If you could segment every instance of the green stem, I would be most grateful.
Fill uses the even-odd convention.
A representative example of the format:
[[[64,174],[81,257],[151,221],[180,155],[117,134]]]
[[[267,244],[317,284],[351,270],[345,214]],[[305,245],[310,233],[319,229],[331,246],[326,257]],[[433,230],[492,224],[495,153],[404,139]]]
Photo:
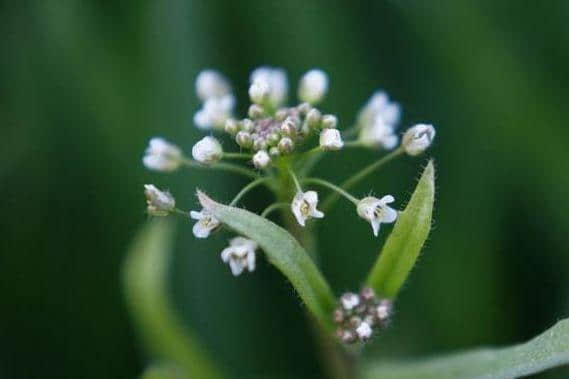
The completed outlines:
[[[288,170],[290,174],[291,178],[292,178],[297,191],[300,192],[302,192],[302,189],[298,180],[298,179],[292,169],[288,168]]]
[[[226,171],[228,171],[255,179],[260,176],[254,171],[238,165],[231,163],[224,162],[220,162],[210,165],[204,165],[194,160],[183,158],[181,161],[183,165],[190,168],[207,169]]]
[[[252,159],[252,154],[242,153],[230,153],[224,152],[223,154],[223,158],[228,159]]]
[[[356,205],[359,203],[359,199],[356,198],[341,188],[325,180],[317,178],[305,178],[304,180],[303,178],[303,183],[311,183],[320,185],[328,188],[334,191],[338,194],[343,196],[350,201]]]
[[[340,187],[347,190],[381,167],[385,164],[404,153],[403,147],[400,147],[395,150],[384,156],[373,163],[367,166],[343,182]],[[338,194],[335,193],[330,195],[322,204],[322,208],[324,211],[329,209],[335,202],[338,198]]]
[[[261,217],[265,217],[272,212],[277,209],[282,208],[286,208],[290,207],[290,203],[284,202],[277,202],[270,205],[262,211],[261,216]]]
[[[190,214],[189,212],[181,210],[182,209],[175,208],[170,212],[181,215],[187,218],[189,218]]]
[[[251,182],[241,189],[241,190],[234,198],[229,204],[229,206],[233,206],[249,191],[255,187],[266,182],[272,178],[269,177],[261,177]]]

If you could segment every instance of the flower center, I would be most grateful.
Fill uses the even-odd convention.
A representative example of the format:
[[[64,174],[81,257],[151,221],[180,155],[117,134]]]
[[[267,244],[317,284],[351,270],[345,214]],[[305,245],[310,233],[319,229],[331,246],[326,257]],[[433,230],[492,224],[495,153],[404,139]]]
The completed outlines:
[[[308,203],[305,201],[303,201],[300,207],[300,210],[303,215],[306,216],[309,214],[310,207]]]

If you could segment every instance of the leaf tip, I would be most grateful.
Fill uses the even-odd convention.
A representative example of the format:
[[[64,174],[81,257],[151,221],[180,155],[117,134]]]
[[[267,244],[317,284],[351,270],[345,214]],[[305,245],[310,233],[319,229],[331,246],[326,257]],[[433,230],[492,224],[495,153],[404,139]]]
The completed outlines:
[[[198,199],[199,202],[203,208],[204,209],[208,210],[212,210],[215,205],[217,205],[217,203],[212,199],[204,192],[199,189],[196,189],[196,195]]]

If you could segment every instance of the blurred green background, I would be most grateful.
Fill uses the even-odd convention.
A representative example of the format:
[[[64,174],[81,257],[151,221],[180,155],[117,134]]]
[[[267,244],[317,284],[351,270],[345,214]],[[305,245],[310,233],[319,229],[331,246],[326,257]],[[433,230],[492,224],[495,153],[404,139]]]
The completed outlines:
[[[0,194],[3,216],[0,221],[0,378],[129,378],[137,376],[148,363],[128,316],[120,283],[120,270],[129,242],[146,219],[142,185],[147,182],[171,189],[182,208],[196,207],[193,190],[198,185],[220,200],[229,200],[244,182],[230,175],[185,170],[168,176],[145,171],[140,159],[149,138],[158,134],[180,144],[187,152],[200,135],[190,121],[198,105],[192,82],[201,68],[215,68],[228,75],[238,93],[240,112],[245,112],[248,73],[259,64],[284,66],[294,88],[302,71],[319,66],[329,73],[332,87],[322,109],[336,113],[345,128],[374,90],[382,87],[403,106],[403,128],[417,121],[430,121],[437,126],[437,138],[428,155],[436,159],[438,174],[435,225],[424,253],[400,297],[393,326],[371,344],[367,355],[413,357],[484,345],[502,345],[526,340],[569,314],[569,163],[568,90],[569,86],[569,2],[469,1],[243,1],[69,1],[5,2],[1,7],[1,107]],[[301,306],[286,280],[264,261],[253,275],[233,278],[218,256],[229,235],[223,233],[202,242],[192,238],[191,224],[180,219],[172,281],[177,308],[218,362],[238,377],[319,378],[324,374]],[[374,259],[380,243],[349,206],[342,204],[325,219],[320,230],[322,269],[337,293],[358,288]],[[393,193],[403,205],[427,157],[401,159],[356,188],[355,193]],[[346,152],[332,156],[317,168],[322,177],[339,181],[376,155],[372,152]],[[271,199],[253,196],[246,204],[248,209],[259,210]],[[567,369],[558,369],[540,377],[569,377]]]

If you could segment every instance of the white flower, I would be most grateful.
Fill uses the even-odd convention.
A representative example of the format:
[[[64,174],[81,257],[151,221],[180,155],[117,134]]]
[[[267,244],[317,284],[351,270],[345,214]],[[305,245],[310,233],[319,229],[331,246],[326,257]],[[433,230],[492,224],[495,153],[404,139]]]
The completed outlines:
[[[392,149],[397,145],[398,139],[395,134],[395,130],[400,118],[400,106],[396,103],[390,101],[387,94],[382,91],[375,92],[367,103],[361,110],[358,116],[358,123],[361,129],[359,139],[367,146],[383,147],[385,149]]]
[[[364,341],[369,339],[372,335],[372,329],[370,325],[366,322],[362,322],[356,329],[356,332],[360,340]]]
[[[258,246],[255,241],[242,237],[236,237],[230,240],[230,246],[224,249],[221,254],[221,258],[224,262],[229,264],[231,271],[234,276],[239,276],[245,268],[250,272],[254,271],[256,255],[255,251]]]
[[[374,235],[377,236],[380,228],[380,223],[391,223],[395,221],[397,217],[397,211],[387,205],[388,204],[394,202],[394,197],[390,195],[386,195],[380,199],[373,197],[366,197],[361,200],[360,201],[357,206],[357,211],[358,215],[370,223],[372,227]]]
[[[259,150],[253,157],[253,163],[255,167],[259,169],[263,169],[267,167],[270,163],[271,159],[268,153],[264,150]]]
[[[260,82],[265,82],[269,89],[268,99],[273,107],[277,107],[283,103],[286,99],[288,91],[288,83],[285,71],[282,69],[264,66],[256,69],[251,73],[250,80],[251,83]]]
[[[398,142],[398,138],[394,130],[395,128],[393,124],[387,124],[382,117],[378,115],[374,120],[373,123],[362,127],[359,137],[359,140],[364,144],[368,146],[381,147],[388,150],[394,148]]]
[[[173,210],[175,206],[175,200],[173,196],[167,191],[162,191],[157,188],[151,184],[144,185],[147,207],[147,211],[150,215],[157,216],[165,216],[169,214],[169,212]]]
[[[214,163],[218,161],[222,158],[223,152],[221,145],[216,138],[210,136],[206,136],[199,141],[193,146],[192,151],[192,155],[195,160],[201,163],[206,164],[210,164]]]
[[[348,311],[351,310],[356,307],[360,304],[360,299],[358,295],[353,293],[348,292],[348,293],[343,294],[340,299],[341,307],[342,305],[343,309]]]
[[[343,143],[340,132],[336,129],[331,129],[327,128],[322,130],[320,134],[319,143],[322,149],[327,151],[334,150],[338,150],[343,147]]]
[[[200,72],[196,79],[195,86],[198,97],[204,102],[210,98],[220,98],[231,93],[231,87],[225,77],[215,70],[207,69]]]
[[[227,119],[231,118],[232,112],[235,105],[235,99],[232,94],[228,94],[221,97],[212,97],[207,99],[204,103],[201,109],[196,112],[194,116],[194,122],[199,129],[206,130],[214,128],[215,129],[223,129]]]
[[[431,145],[433,140],[435,136],[435,130],[433,126],[428,124],[418,124],[407,130],[403,136],[402,140],[402,144],[405,150],[408,154],[413,156],[421,154],[424,151]]]
[[[307,219],[311,217],[318,218],[324,218],[324,213],[316,209],[318,201],[318,196],[317,192],[313,191],[309,191],[305,192],[298,191],[291,203],[291,209],[299,224],[304,227]]]
[[[324,71],[317,69],[312,69],[303,75],[300,81],[298,92],[298,96],[301,101],[310,103],[311,104],[315,104],[321,101],[324,97],[328,88],[328,77]]]
[[[143,158],[143,164],[150,169],[160,171],[174,171],[181,165],[182,152],[178,147],[168,142],[162,138],[152,138],[149,142],[149,144],[145,152],[145,156]]]
[[[376,91],[361,110],[358,116],[358,122],[364,125],[371,124],[379,114],[387,124],[396,125],[400,119],[400,108],[399,104],[390,101],[388,95],[382,91]]]
[[[193,227],[193,233],[195,237],[200,238],[206,238],[209,236],[210,232],[217,228],[220,224],[219,220],[217,220],[207,209],[203,209],[199,212],[195,211],[190,211],[190,217],[195,220],[197,220]]]
[[[270,92],[270,88],[268,83],[266,80],[258,79],[251,84],[248,91],[251,101],[256,104],[262,104],[269,96]]]

